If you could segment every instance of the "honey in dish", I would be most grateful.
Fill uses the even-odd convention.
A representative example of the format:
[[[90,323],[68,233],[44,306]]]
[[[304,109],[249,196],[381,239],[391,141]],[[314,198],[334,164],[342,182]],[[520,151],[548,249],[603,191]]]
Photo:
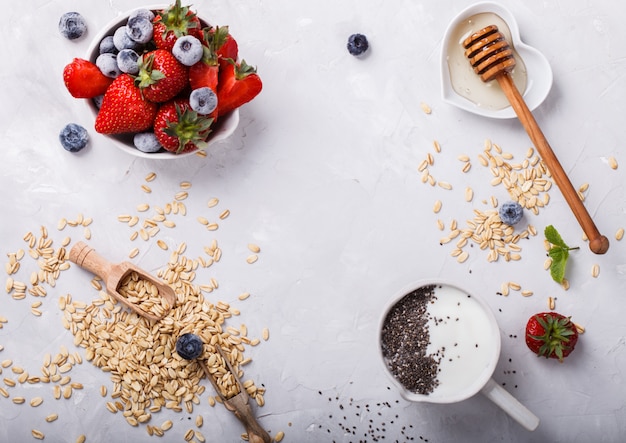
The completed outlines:
[[[452,30],[447,49],[447,62],[449,70],[451,84],[456,93],[482,108],[493,110],[501,110],[511,105],[496,80],[483,82],[473,70],[468,59],[464,54],[463,41],[472,34],[489,25],[496,25],[504,36],[512,49],[517,64],[511,74],[515,84],[523,96],[527,86],[527,77],[526,68],[521,58],[515,49],[509,27],[503,19],[496,14],[487,12],[473,15],[459,23],[457,27]]]

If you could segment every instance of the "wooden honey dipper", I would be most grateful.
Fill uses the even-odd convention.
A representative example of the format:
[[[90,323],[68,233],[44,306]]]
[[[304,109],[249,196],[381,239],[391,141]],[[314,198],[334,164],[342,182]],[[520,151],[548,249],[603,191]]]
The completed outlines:
[[[490,25],[467,37],[462,43],[465,50],[465,54],[474,70],[484,83],[496,79],[519,119],[562,193],[588,239],[591,251],[597,254],[603,254],[608,250],[609,242],[606,236],[600,234],[592,219],[554,153],[516,86],[510,74],[516,64],[513,52],[503,35],[495,25]]]

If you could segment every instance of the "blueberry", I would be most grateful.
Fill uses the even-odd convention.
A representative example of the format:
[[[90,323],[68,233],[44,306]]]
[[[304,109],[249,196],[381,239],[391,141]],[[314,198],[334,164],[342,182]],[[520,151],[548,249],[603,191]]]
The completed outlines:
[[[116,48],[114,43],[113,36],[105,36],[101,41],[99,45],[99,54],[108,53],[110,53],[117,54],[118,52],[117,48]]]
[[[129,20],[130,20],[136,17],[140,17],[147,18],[148,20],[152,22],[154,20],[155,16],[153,12],[151,10],[143,8],[141,8],[132,12],[129,16]]]
[[[62,35],[68,39],[73,40],[80,38],[86,31],[87,29],[86,23],[83,17],[77,12],[67,12],[61,16],[60,20],[58,25],[59,31]]]
[[[92,100],[97,109],[100,109],[104,98],[104,95],[101,95],[94,97]]]
[[[211,88],[207,87],[204,87],[193,90],[190,95],[189,100],[190,105],[193,110],[200,114],[206,115],[211,113],[216,109],[218,102],[217,95]]]
[[[195,36],[187,35],[177,39],[172,49],[172,53],[177,60],[182,64],[186,66],[191,66],[201,60],[203,55],[203,47],[201,42]]]
[[[349,37],[347,45],[348,50],[352,55],[357,56],[362,54],[368,50],[369,46],[368,40],[365,35],[356,33],[358,34],[353,34]]]
[[[519,203],[512,201],[507,202],[503,203],[499,210],[499,215],[502,222],[508,225],[513,225],[517,223],[521,220],[523,213],[523,208]]]
[[[100,55],[96,58],[96,65],[104,75],[111,78],[115,78],[121,74],[120,70],[117,63],[117,58],[115,54],[109,53],[105,53]]]
[[[152,39],[153,35],[153,26],[152,22],[148,18],[141,16],[136,16],[129,19],[126,26],[126,32],[129,38],[134,41],[140,44],[146,44]]]
[[[203,343],[200,337],[194,334],[190,333],[186,333],[178,337],[176,344],[176,351],[183,359],[188,360],[192,360],[198,358],[203,352]]]
[[[124,49],[138,49],[140,46],[140,44],[132,40],[129,36],[126,30],[126,26],[122,26],[114,32],[113,39],[115,47],[120,51]]]
[[[89,136],[87,130],[83,127],[74,123],[69,123],[63,128],[59,134],[59,139],[64,149],[70,152],[78,152],[86,146],[89,140]]]
[[[139,56],[134,50],[130,49],[122,49],[117,56],[117,64],[120,71],[126,73],[133,75],[139,73],[139,66],[138,62]]]
[[[162,147],[156,136],[153,132],[146,132],[142,133],[136,133],[133,138],[133,142],[135,147],[140,151],[146,153],[154,153],[159,151]]]

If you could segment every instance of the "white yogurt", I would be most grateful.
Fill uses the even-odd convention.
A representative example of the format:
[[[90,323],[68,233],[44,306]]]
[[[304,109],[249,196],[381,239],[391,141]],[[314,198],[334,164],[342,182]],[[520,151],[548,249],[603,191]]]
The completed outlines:
[[[436,300],[428,305],[430,343],[427,349],[427,354],[435,354],[441,357],[437,377],[439,384],[429,396],[434,397],[457,397],[462,393],[479,389],[491,375],[500,350],[500,341],[499,330],[489,311],[480,301],[457,288],[449,285],[437,285],[434,292]],[[479,387],[474,386],[479,383]]]

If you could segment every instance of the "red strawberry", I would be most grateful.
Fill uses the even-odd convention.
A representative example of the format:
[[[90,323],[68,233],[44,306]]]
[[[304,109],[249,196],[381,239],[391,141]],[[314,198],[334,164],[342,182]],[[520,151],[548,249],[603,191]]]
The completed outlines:
[[[562,362],[574,349],[578,339],[578,332],[575,326],[571,321],[570,318],[554,312],[544,312],[532,316],[528,321],[526,327],[526,343],[529,348],[539,356],[543,356],[547,358],[555,358]]]
[[[189,68],[189,78],[191,89],[197,89],[203,87],[209,87],[216,93],[219,76],[219,69],[220,67],[218,59],[217,48],[222,46],[228,34],[228,28],[221,28],[217,27],[214,29],[205,28],[203,31],[203,36],[202,40],[204,53],[201,60]]]
[[[210,127],[213,122],[212,118],[201,115],[192,110],[187,99],[176,99],[161,105],[154,122],[154,132],[161,145],[167,150],[176,153],[181,153],[193,151],[202,147],[210,132]]]
[[[87,60],[75,58],[72,62],[65,66],[63,73],[64,82],[66,87],[72,96],[76,98],[93,98],[103,94],[114,80],[104,75],[96,65]]]
[[[192,35],[201,40],[202,38],[201,24],[199,18],[187,6],[181,7],[180,0],[176,0],[169,8],[159,12],[155,17],[153,21],[154,26],[153,31],[153,38],[157,48],[171,51],[176,40],[183,35]]]
[[[168,101],[177,95],[188,84],[188,68],[180,63],[170,52],[162,49],[157,49],[141,56],[139,62],[140,69],[135,81],[138,86],[147,100],[158,103]]]
[[[220,69],[224,69],[230,62],[230,60],[237,61],[238,55],[238,45],[236,41],[228,31],[228,26],[226,26],[217,29],[225,30],[226,34],[224,38],[220,38],[217,43],[219,44],[216,49],[219,59]]]
[[[218,115],[223,115],[250,101],[260,93],[262,89],[262,82],[256,71],[256,69],[246,64],[244,59],[240,64],[236,64],[233,60],[220,74],[218,86]]]
[[[142,96],[141,92],[135,84],[134,80],[129,74],[122,74],[114,80],[105,93],[101,107],[95,122],[95,128],[97,132],[105,134],[115,134],[145,131],[152,126],[158,109],[158,105],[154,103],[146,101]]]

